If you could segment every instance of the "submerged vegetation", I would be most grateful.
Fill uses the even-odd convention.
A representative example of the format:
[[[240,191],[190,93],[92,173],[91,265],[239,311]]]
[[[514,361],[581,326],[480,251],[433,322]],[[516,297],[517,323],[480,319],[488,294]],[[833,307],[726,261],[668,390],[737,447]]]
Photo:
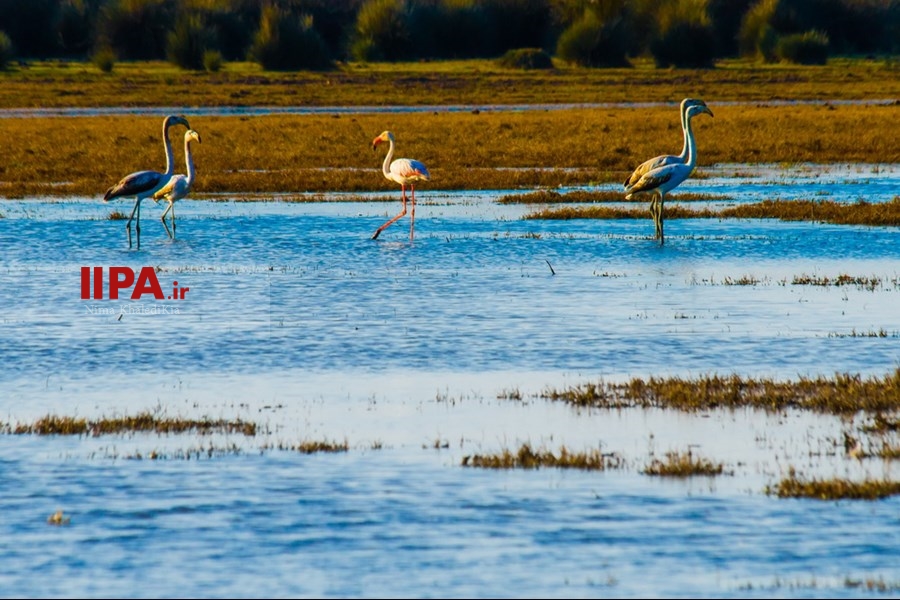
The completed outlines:
[[[164,434],[177,433],[236,433],[248,436],[255,436],[257,432],[257,425],[240,419],[233,420],[215,419],[195,419],[164,417],[145,411],[134,416],[108,417],[92,420],[83,418],[53,415],[47,415],[30,424],[20,424],[4,427],[5,432],[20,435],[24,434],[43,435],[90,435],[94,436],[132,432],[152,432]]]
[[[861,481],[856,481],[838,478],[827,479],[805,478],[798,476],[793,467],[787,476],[774,485],[766,486],[765,493],[783,498],[806,498],[824,500],[839,500],[843,499],[874,500],[900,494],[900,482],[883,479],[868,479]]]
[[[786,221],[809,221],[848,225],[900,226],[900,197],[884,203],[870,203],[862,200],[849,205],[830,201],[792,200],[766,200],[758,203],[746,204],[719,210],[709,209],[694,209],[677,205],[665,206],[665,219],[727,218],[774,218]],[[523,217],[531,220],[548,219],[557,220],[580,219],[629,219],[646,218],[647,208],[618,208],[599,206],[567,206],[536,211]],[[672,200],[682,200],[679,196],[673,195]]]
[[[599,450],[592,450],[584,452],[574,452],[562,447],[557,455],[551,451],[542,449],[533,450],[530,444],[524,443],[515,453],[505,448],[500,454],[477,454],[464,456],[460,465],[467,467],[474,467],[488,469],[524,469],[555,468],[601,471],[609,469],[621,468],[623,462],[619,455],[612,453],[603,453]]]
[[[880,413],[900,410],[900,368],[883,377],[864,378],[859,375],[838,374],[833,378],[801,378],[795,381],[746,378],[736,375],[726,376],[708,375],[689,380],[678,377],[641,379],[636,378],[624,383],[589,383],[562,389],[547,389],[541,393],[541,397],[578,406],[602,408],[620,408],[635,407],[672,409],[691,412],[718,409],[756,408],[768,411],[776,411],[792,408],[826,413],[847,415],[861,411]]]
[[[655,459],[644,469],[643,473],[647,475],[669,477],[714,476],[723,474],[725,466],[721,463],[715,463],[708,459],[694,456],[691,450],[684,452],[667,452],[665,460]]]

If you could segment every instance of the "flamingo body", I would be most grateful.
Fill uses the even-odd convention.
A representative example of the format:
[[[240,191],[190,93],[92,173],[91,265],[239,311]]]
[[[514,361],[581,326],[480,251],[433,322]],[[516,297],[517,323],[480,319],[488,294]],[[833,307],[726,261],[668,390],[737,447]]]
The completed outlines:
[[[395,147],[393,134],[389,131],[385,131],[372,141],[373,151],[380,143],[389,142],[389,149],[382,166],[382,172],[385,178],[401,185],[401,195],[403,207],[400,213],[385,223],[373,234],[372,239],[377,239],[381,232],[406,214],[407,210],[407,200],[405,192],[407,184],[411,191],[410,241],[414,238],[415,200],[415,185],[419,182],[430,180],[430,174],[426,166],[418,160],[405,158],[393,159]]]
[[[104,202],[119,198],[134,197],[136,201],[126,225],[129,248],[132,248],[131,235],[131,221],[136,220],[137,248],[140,249],[140,204],[142,200],[151,197],[168,182],[174,171],[173,153],[168,130],[175,125],[182,125],[190,129],[188,121],[182,116],[169,115],[164,119],[162,132],[166,161],[166,168],[165,172],[149,170],[134,172],[124,177],[117,183],[106,191],[104,195]]]
[[[686,113],[685,127],[688,141],[688,150],[686,162],[666,164],[643,173],[637,181],[626,189],[626,200],[631,200],[634,195],[648,193],[653,195],[650,207],[650,212],[655,224],[656,236],[660,244],[664,244],[663,219],[663,206],[665,194],[684,182],[693,172],[697,159],[696,145],[691,127],[691,120],[696,114],[704,113],[713,116],[712,112],[705,104],[690,106]]]
[[[190,192],[195,176],[195,170],[190,145],[193,140],[201,144],[200,134],[194,130],[190,129],[184,134],[184,146],[187,175],[179,174],[173,175],[159,188],[152,195],[154,201],[164,200],[169,203],[162,215],[161,219],[170,237],[174,238],[175,228],[174,202],[187,196]],[[171,212],[172,231],[169,231],[165,218]]]
[[[680,119],[682,127],[683,137],[683,147],[680,155],[661,155],[648,160],[639,165],[625,181],[624,186],[627,193],[637,183],[644,174],[654,169],[674,164],[682,164],[686,162],[688,153],[688,133],[686,128],[687,112],[690,107],[695,106],[707,106],[703,100],[690,98],[684,98],[680,105]]]

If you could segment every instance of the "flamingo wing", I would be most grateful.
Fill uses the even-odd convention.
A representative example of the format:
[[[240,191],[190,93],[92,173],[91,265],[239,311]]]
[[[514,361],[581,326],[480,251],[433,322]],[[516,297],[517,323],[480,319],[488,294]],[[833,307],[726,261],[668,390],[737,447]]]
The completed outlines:
[[[390,171],[399,182],[406,183],[416,181],[427,181],[431,178],[426,166],[418,160],[401,158],[392,162],[390,166]]]
[[[104,196],[104,201],[108,201],[120,197],[127,197],[150,193],[163,183],[166,177],[163,173],[148,170],[133,173],[123,178],[114,186],[108,189]]]
[[[678,156],[670,155],[662,155],[646,161],[637,167],[624,183],[625,190],[627,192],[638,183],[643,175],[656,169],[675,164],[683,164]]]
[[[159,189],[153,195],[153,199],[156,201],[163,199],[173,201],[184,197],[187,193],[187,178],[183,175],[178,174],[173,176]]]

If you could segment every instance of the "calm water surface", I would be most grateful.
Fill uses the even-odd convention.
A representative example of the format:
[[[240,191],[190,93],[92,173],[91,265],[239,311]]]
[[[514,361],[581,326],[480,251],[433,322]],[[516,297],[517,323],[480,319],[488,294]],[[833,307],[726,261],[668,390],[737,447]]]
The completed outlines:
[[[673,220],[666,223],[667,243],[657,247],[650,219],[615,221],[522,221],[535,206],[496,205],[500,192],[449,193],[421,191],[413,243],[407,217],[372,242],[371,233],[399,209],[399,202],[243,202],[233,197],[179,202],[177,240],[168,239],[152,203],[144,203],[141,251],[127,249],[123,222],[105,218],[131,206],[86,199],[5,201],[0,206],[0,353],[0,406],[5,424],[30,423],[47,413],[94,418],[158,411],[162,416],[243,419],[259,424],[259,434],[129,435],[74,438],[0,435],[0,596],[17,596],[642,597],[854,597],[873,594],[853,582],[873,582],[900,596],[900,501],[834,502],[777,499],[764,492],[791,468],[814,477],[898,477],[895,464],[845,457],[842,433],[857,431],[864,417],[848,420],[799,413],[713,412],[695,415],[656,411],[578,411],[537,398],[542,390],[592,381],[711,373],[788,378],[848,372],[882,376],[900,366],[900,230],[754,220]],[[726,164],[686,183],[683,190],[715,194],[714,206],[771,198],[888,201],[900,193],[900,168],[882,165],[767,167]],[[621,455],[624,467],[599,474],[553,470],[490,472],[460,467],[463,456],[518,448],[523,442],[550,450],[598,448]],[[191,288],[184,300],[81,300],[81,266],[152,266],[166,295],[173,285]],[[726,465],[727,475],[676,482],[641,474],[653,458],[688,449]],[[834,278],[842,274],[877,280],[874,286],[811,286],[793,282],[803,276]],[[285,449],[304,441],[347,441],[345,453],[307,455]],[[59,509],[72,519],[66,526],[49,526],[46,518]]]

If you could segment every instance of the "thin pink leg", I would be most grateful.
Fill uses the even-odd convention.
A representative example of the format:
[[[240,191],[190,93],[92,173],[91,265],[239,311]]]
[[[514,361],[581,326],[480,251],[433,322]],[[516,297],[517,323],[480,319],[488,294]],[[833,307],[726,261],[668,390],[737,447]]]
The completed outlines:
[[[393,218],[388,221],[381,226],[373,235],[371,239],[377,239],[381,232],[389,226],[405,215],[407,211],[407,200],[405,194],[405,185],[402,185],[401,192],[402,190],[402,197],[403,207],[401,212]]]
[[[410,237],[411,242],[414,237],[414,231],[415,209],[415,190],[414,185],[411,185],[411,214]]]

